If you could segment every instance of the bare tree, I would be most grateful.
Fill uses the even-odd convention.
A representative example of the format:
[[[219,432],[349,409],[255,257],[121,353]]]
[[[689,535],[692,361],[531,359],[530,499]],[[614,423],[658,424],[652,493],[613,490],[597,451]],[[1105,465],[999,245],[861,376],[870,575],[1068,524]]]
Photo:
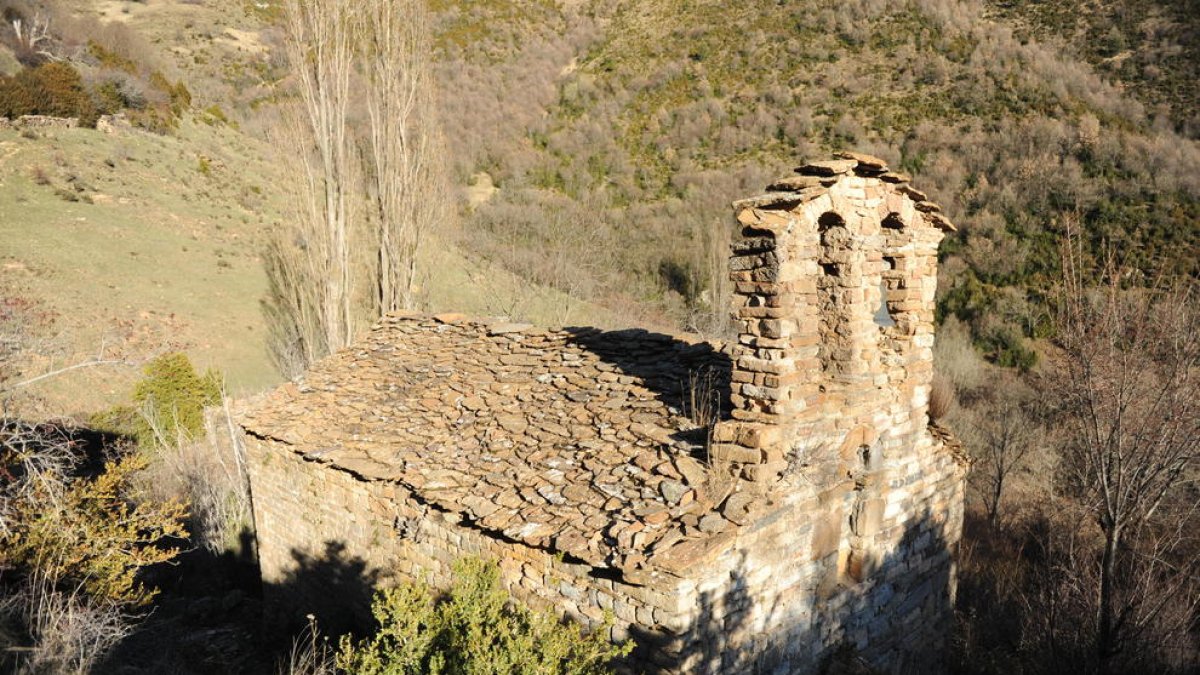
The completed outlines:
[[[17,53],[26,57],[38,57],[50,60],[59,60],[51,49],[54,39],[50,29],[51,19],[41,11],[35,11],[31,17],[27,17],[16,11],[10,11],[8,18],[15,40]]]
[[[448,188],[439,160],[442,148],[436,120],[428,60],[431,48],[427,13],[422,0],[373,0],[362,4],[361,25],[366,102],[370,123],[367,171],[378,235],[376,242],[376,299],[381,313],[414,307],[418,255],[424,230],[432,223],[444,223],[448,215]]]
[[[1137,627],[1155,624],[1171,598],[1189,588],[1194,606],[1196,589],[1189,582],[1195,571],[1194,556],[1177,557],[1175,545],[1190,528],[1198,507],[1196,494],[1190,491],[1200,457],[1200,396],[1196,395],[1200,365],[1200,319],[1194,289],[1188,285],[1122,291],[1120,273],[1109,264],[1101,288],[1089,285],[1076,240],[1069,238],[1064,250],[1065,281],[1058,316],[1060,355],[1048,380],[1061,409],[1066,440],[1061,447],[1061,467],[1068,485],[1096,520],[1103,535],[1103,551],[1098,566],[1097,608],[1095,618],[1097,657],[1102,667],[1111,669],[1118,654],[1137,637]]]
[[[722,219],[708,220],[706,225],[699,228],[699,245],[692,248],[694,270],[698,270],[700,291],[693,300],[687,328],[701,334],[721,338],[729,338],[734,334],[731,314],[728,308],[732,291],[732,283],[729,279],[728,258],[732,234],[731,226]]]
[[[1024,466],[1037,437],[1038,431],[1025,403],[1010,394],[1002,393],[994,404],[985,407],[987,411],[977,417],[975,427],[966,431],[974,437],[976,450],[979,454],[975,475],[990,525],[994,528],[999,524],[1003,498],[1014,474]]]
[[[370,0],[359,3],[334,0],[286,0],[287,51],[301,103],[285,128],[284,148],[299,153],[295,227],[278,234],[267,251],[266,264],[270,285],[265,309],[271,328],[271,352],[282,373],[295,376],[314,361],[349,344],[359,326],[383,313],[415,305],[418,254],[424,230],[432,223],[445,224],[449,218],[449,188],[440,162],[441,138],[437,128],[428,61],[430,51],[428,18],[422,0]],[[364,100],[367,124],[354,124],[351,99]],[[365,196],[367,212],[359,208]]]
[[[282,315],[292,321],[291,335],[306,364],[350,343],[353,333],[353,308],[351,248],[351,227],[354,221],[357,168],[349,114],[354,66],[354,46],[352,40],[357,4],[332,0],[286,0],[285,9],[287,34],[285,43],[300,98],[299,110],[290,118],[288,141],[295,144],[301,179],[296,207],[294,241],[285,236],[277,242],[274,258],[278,280],[286,287],[273,300]]]

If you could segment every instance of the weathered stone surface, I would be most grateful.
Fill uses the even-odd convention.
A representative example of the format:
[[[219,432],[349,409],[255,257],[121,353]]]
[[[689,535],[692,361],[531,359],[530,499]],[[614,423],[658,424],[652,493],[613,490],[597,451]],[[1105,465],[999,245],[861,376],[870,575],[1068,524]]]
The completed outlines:
[[[727,498],[721,508],[721,514],[727,519],[735,523],[745,523],[750,515],[756,497],[748,492],[736,492]]]
[[[722,532],[730,528],[731,523],[717,513],[710,513],[700,518],[698,525],[699,530],[707,534],[713,534]]]
[[[853,170],[858,164],[855,160],[841,159],[808,162],[794,170],[801,175],[820,176],[834,176],[847,173]]]
[[[836,157],[847,160],[852,160],[857,163],[857,168],[877,172],[886,172],[888,168],[887,161],[871,155],[849,151],[835,153]]]
[[[533,327],[532,324],[520,323],[506,323],[495,324],[488,326],[488,335],[504,335],[514,333],[521,333]]]
[[[14,119],[0,117],[0,122],[4,122],[0,128],[40,128],[44,129],[51,128],[76,128],[79,124],[79,119],[74,117],[58,117],[43,115],[22,115]]]
[[[453,314],[388,316],[361,342],[320,364],[304,377],[243,408],[261,562],[266,581],[289,580],[298,561],[335,553],[384,573],[449,581],[451,561],[469,552],[499,559],[504,583],[518,596],[598,627],[608,611],[616,617],[612,636],[639,635],[651,672],[812,672],[837,645],[853,643],[872,666],[886,672],[900,661],[915,670],[936,650],[953,602],[953,552],[961,529],[965,452],[947,431],[927,424],[938,241],[953,225],[901,174],[890,173],[879,158],[847,153],[841,159],[802,166],[801,175],[771,185],[786,190],[740,202],[730,268],[739,338],[727,346],[639,330],[549,329]],[[685,416],[688,375],[714,373],[721,419],[706,430]],[[337,596],[288,584],[306,602]]]
[[[691,446],[678,444],[675,435],[695,424],[680,414],[678,398],[690,374],[726,360],[719,347],[640,330],[605,332],[589,329],[539,330],[527,325],[472,320],[462,314],[408,315],[385,318],[361,344],[337,354],[311,370],[300,385],[283,386],[244,414],[246,429],[256,435],[288,443],[297,453],[353,472],[365,479],[400,483],[446,511],[468,514],[481,525],[535,545],[545,545],[548,533],[559,534],[551,546],[595,564],[645,551],[668,531],[661,526],[680,516],[673,509],[691,505],[696,487],[705,483],[708,469],[689,457]],[[590,537],[583,522],[599,513],[608,521],[655,525],[635,538]],[[482,482],[517,499],[492,498],[496,508],[483,507],[476,487]],[[517,526],[522,521],[542,524],[534,529]],[[611,498],[619,501],[615,510],[605,503]]]
[[[675,467],[682,476],[687,484],[693,486],[699,486],[704,484],[708,476],[708,471],[701,463],[690,457],[686,456],[675,457]]]
[[[689,490],[684,484],[671,480],[666,480],[660,483],[659,487],[663,497],[668,504],[675,505],[679,503],[683,497]]]
[[[806,196],[802,191],[787,191],[785,192],[772,192],[735,201],[733,205],[735,209],[768,208],[797,204],[803,201]]]
[[[118,113],[116,114],[99,116],[96,125],[96,130],[103,133],[110,134],[116,134],[130,132],[132,129],[132,125],[124,113]]]
[[[833,177],[826,177],[802,175],[795,175],[781,178],[768,185],[767,190],[771,192],[797,192],[808,189],[829,187],[836,179]]]

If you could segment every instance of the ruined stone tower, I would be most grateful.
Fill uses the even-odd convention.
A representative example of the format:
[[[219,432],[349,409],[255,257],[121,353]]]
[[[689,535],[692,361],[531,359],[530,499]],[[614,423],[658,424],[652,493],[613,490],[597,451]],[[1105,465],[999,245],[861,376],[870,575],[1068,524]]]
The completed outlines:
[[[761,195],[734,204],[739,232],[730,261],[739,338],[731,345],[632,330],[607,332],[589,328],[547,328],[453,315],[387,316],[360,343],[321,362],[302,378],[243,408],[260,561],[267,598],[291,616],[344,610],[348,579],[376,585],[414,576],[447,584],[453,560],[467,554],[498,559],[504,582],[516,596],[597,627],[611,614],[613,639],[635,638],[640,670],[684,673],[811,673],[846,646],[883,671],[935,669],[955,589],[953,555],[961,530],[964,465],[953,438],[928,422],[937,244],[951,226],[934,205],[878,159],[848,153],[832,161],[808,163]],[[710,372],[722,417],[708,430],[688,410],[687,385]]]
[[[838,566],[859,580],[879,562],[876,541],[887,525],[912,514],[909,491],[888,483],[920,480],[932,439],[928,430],[928,404],[933,372],[932,355],[938,245],[945,233],[954,229],[935,204],[877,158],[848,153],[835,160],[811,163],[797,169],[798,175],[772,183],[770,193],[735,203],[741,236],[734,245],[731,268],[740,338],[733,350],[732,420],[717,425],[715,454],[744,462],[749,475],[770,480],[794,467],[821,486],[833,522],[843,521]]]

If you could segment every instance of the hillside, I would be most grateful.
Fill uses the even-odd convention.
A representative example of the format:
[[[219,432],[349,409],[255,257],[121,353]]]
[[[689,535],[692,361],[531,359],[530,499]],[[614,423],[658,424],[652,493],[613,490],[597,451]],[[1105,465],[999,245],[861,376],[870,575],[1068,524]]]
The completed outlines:
[[[1148,106],[1152,114],[1171,124],[1182,133],[1194,139],[1200,134],[1200,100],[1196,80],[1200,73],[1200,5],[1194,0],[1112,0],[1101,2],[1094,0],[1069,0],[1051,3],[1009,0],[988,2],[991,13],[1013,25],[1018,35],[1062,41],[1075,54],[1115,81]]]
[[[88,412],[124,399],[142,361],[163,351],[184,350],[200,365],[222,371],[233,394],[254,393],[279,380],[265,348],[265,327],[260,305],[267,288],[260,255],[269,229],[284,219],[286,195],[278,189],[283,181],[271,147],[226,126],[187,120],[170,136],[129,129],[110,135],[87,129],[0,130],[0,272],[8,296],[30,300],[47,320],[37,328],[22,375],[30,377],[97,357],[124,362],[74,371],[38,384],[32,391],[45,399],[39,409],[50,412]],[[461,253],[457,246],[436,241],[426,251],[424,296],[430,309],[455,309],[484,315],[513,314],[538,317],[545,323],[609,322],[603,311],[535,286]]]
[[[1168,52],[1160,76],[1105,66],[1090,37],[1147,3],[1111,3],[1082,23],[1035,3],[826,1],[755,7],[700,1],[589,3],[437,1],[436,57],[443,119],[455,181],[463,188],[463,238],[442,231],[430,248],[427,306],[562,321],[674,325],[712,333],[724,330],[724,247],[728,236],[727,203],[787,171],[803,157],[849,147],[878,154],[912,174],[964,230],[947,244],[940,308],[970,323],[975,343],[1000,364],[1029,364],[1028,341],[1046,330],[1042,296],[1057,274],[1057,241],[1067,219],[1078,221],[1096,256],[1109,246],[1145,272],[1197,273],[1200,256],[1200,153],[1188,134],[1196,85],[1185,77],[1194,33],[1180,4],[1155,5],[1142,23],[1157,39],[1126,37],[1133,61]],[[94,353],[104,343],[108,356],[178,347],[227,372],[234,391],[253,391],[274,380],[263,345],[261,252],[266,232],[287,217],[286,160],[269,138],[284,81],[275,9],[236,1],[109,3],[65,2],[58,18],[67,34],[92,24],[143,65],[187,86],[192,101],[177,132],[109,135],[66,129],[35,138],[4,133],[6,281],[55,314],[55,361],[29,365],[31,375]],[[49,386],[115,395],[125,377],[106,369],[79,373]],[[77,267],[85,251],[97,264]],[[7,72],[20,67],[6,51]]]
[[[363,327],[387,295],[375,275],[391,263],[375,246],[410,213],[430,214],[416,268],[417,310],[499,317],[564,328],[546,335],[592,335],[570,326],[634,327],[729,338],[731,202],[829,152],[852,150],[879,156],[933,199],[960,229],[941,241],[932,367],[896,403],[970,457],[962,543],[953,547],[959,582],[949,672],[1197,672],[1200,581],[1194,477],[1200,458],[1194,385],[1200,363],[1194,283],[1200,276],[1200,0],[813,0],[748,4],[709,0],[431,0],[430,64],[440,133],[416,134],[440,152],[417,203],[442,205],[449,174],[451,209],[387,210],[377,177],[401,174],[376,154],[369,101],[380,42],[356,44],[344,157],[346,194],[314,200],[349,205],[349,227],[303,216],[305,193],[306,136],[284,128],[298,89],[282,26],[281,0],[0,0],[0,340],[0,665],[67,652],[44,615],[78,607],[72,623],[98,629],[94,658],[116,645],[94,673],[288,672],[286,662],[329,652],[311,618],[305,634],[265,613],[247,483],[233,419],[202,419],[220,394],[203,369],[216,369],[235,398],[246,400],[281,382],[268,347],[270,299],[304,319],[348,318],[338,340]],[[447,434],[422,450],[446,462],[542,449],[528,439],[590,453],[587,438],[645,422],[602,405],[573,380],[534,378],[538,394],[515,392],[501,375],[476,406],[484,379],[457,344],[442,354],[466,375],[435,399],[418,339],[408,382],[382,371],[353,386],[277,388],[337,403],[324,422],[365,442],[351,416],[379,424]],[[726,506],[748,498],[755,471],[722,461],[715,424],[735,402],[711,370],[674,371],[654,352],[625,370],[587,370],[604,391],[624,388],[636,369],[673,374],[656,387],[683,437],[712,424],[694,448]],[[163,591],[134,613],[68,583],[44,584],[39,567],[13,557],[33,524],[63,559],[147,551],[163,555],[108,568]],[[890,471],[896,458],[863,431],[892,413],[880,412],[843,439],[796,438],[752,457],[817,467],[825,448],[845,448],[836,473],[866,487],[850,456]],[[764,350],[735,382],[766,411],[787,399],[783,327],[744,321],[742,344]],[[1098,492],[1140,494],[1097,484],[1097,475],[1165,480],[1140,493],[1159,497],[1128,526],[1097,512]],[[641,452],[645,438],[603,457],[606,474],[657,475],[642,498],[668,498],[665,477],[686,471]],[[579,412],[580,416],[496,437],[467,425],[498,423],[488,407]],[[353,582],[367,564],[331,542],[322,560],[291,553],[297,573]],[[1134,611],[1117,646],[1096,623],[1104,587]],[[605,518],[627,506],[588,477],[605,496],[587,534],[646,543],[645,529],[606,529]],[[540,352],[500,355],[505,367],[556,358],[511,324],[485,336]],[[846,541],[870,511],[857,494],[821,529]],[[271,268],[313,284],[274,296],[265,261],[286,248],[294,265]],[[415,322],[438,343],[484,325],[443,317]],[[1081,246],[1079,282],[1064,292],[1061,245],[1070,232]],[[281,480],[288,496],[338,511],[337,497]],[[420,535],[425,510],[415,519],[384,518],[405,547]],[[365,393],[414,397],[385,421],[373,398],[343,401]],[[824,384],[803,404],[850,402],[816,369]],[[506,476],[502,482],[525,503],[549,496]],[[741,447],[771,435],[727,427]],[[556,454],[522,483],[558,474]],[[618,357],[666,339],[640,334]],[[341,23],[374,36],[378,17]],[[915,289],[912,278],[893,275],[888,292]],[[130,459],[98,477],[98,457]],[[464,484],[464,503],[497,496]],[[150,507],[143,525],[128,526],[130,508]],[[867,567],[838,544],[838,565]],[[448,410],[448,417],[413,417],[415,408]],[[48,125],[18,121],[25,114],[51,115]],[[820,341],[843,329],[823,319]],[[838,572],[836,584],[875,582]],[[337,343],[325,335],[287,346]],[[582,364],[573,350],[556,370]]]
[[[595,298],[637,297],[685,323],[709,327],[720,308],[720,251],[728,201],[785,172],[804,156],[850,147],[880,155],[913,175],[964,229],[947,245],[942,311],[972,322],[978,344],[1001,363],[1028,361],[1024,340],[1044,331],[1044,309],[1039,298],[1056,276],[1058,242],[1066,218],[1078,220],[1095,256],[1110,247],[1149,277],[1164,271],[1196,275],[1200,258],[1200,153],[1195,142],[1156,122],[1143,102],[1087,63],[1071,42],[1033,40],[992,6],[976,2],[822,2],[732,6],[706,1],[653,2],[632,0],[613,6],[493,2],[463,6],[446,26],[443,99],[461,179],[485,170],[500,188],[498,196],[477,212],[476,225],[491,235],[475,245],[527,275],[545,274],[535,262],[505,250],[504,241],[559,241],[558,221],[603,222],[608,254],[597,261],[588,248],[567,246]],[[1185,95],[1172,113],[1192,114]],[[1181,93],[1195,92],[1194,80]]]
[[[269,232],[288,218],[288,159],[270,139],[271,112],[253,112],[271,86],[269,56],[263,41],[273,34],[265,18],[239,2],[163,3],[69,3],[75,22],[97,21],[147,62],[188,86],[194,101],[175,129],[163,134],[124,125],[111,134],[89,129],[0,129],[0,282],[7,299],[30,304],[38,318],[25,327],[32,332],[18,378],[29,378],[94,359],[115,362],[71,371],[28,387],[25,409],[43,414],[89,412],[127,399],[140,364],[155,354],[182,349],[199,365],[219,369],[233,394],[258,392],[279,379],[266,351],[266,329],[260,305],[267,289],[261,256]],[[460,250],[454,232],[438,232],[424,253],[422,296],[427,309],[531,317],[546,323],[614,323],[607,311],[529,282]]]
[[[56,129],[34,132],[0,131],[0,227],[6,286],[52,315],[39,360],[24,369],[28,377],[96,355],[135,363],[162,350],[184,349],[205,366],[217,366],[230,374],[230,386],[239,392],[263,387],[275,380],[262,348],[264,326],[257,306],[266,286],[258,253],[270,215],[279,211],[279,195],[270,193],[273,171],[261,148],[229,130],[186,121],[177,134],[166,136],[131,130],[112,136],[85,129]],[[114,365],[77,372],[48,383],[50,392],[71,393],[72,413],[108,400],[119,400],[136,369]]]

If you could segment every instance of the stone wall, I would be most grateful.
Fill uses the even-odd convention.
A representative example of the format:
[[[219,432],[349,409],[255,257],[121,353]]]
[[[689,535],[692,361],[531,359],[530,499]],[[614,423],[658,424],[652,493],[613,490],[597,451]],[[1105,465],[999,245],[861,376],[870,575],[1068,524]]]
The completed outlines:
[[[714,426],[702,468],[675,470],[696,460],[674,395],[682,343],[645,335],[612,336],[621,344],[576,335],[465,323],[460,319],[387,319],[361,346],[330,359],[302,388],[286,384],[263,410],[249,414],[252,487],[264,581],[271,597],[298,616],[328,608],[366,605],[366,587],[398,578],[424,578],[444,586],[453,560],[468,554],[498,559],[509,590],[529,604],[548,606],[595,628],[609,610],[616,616],[612,637],[638,640],[637,668],[688,673],[811,673],[840,647],[849,646],[884,672],[927,672],[936,667],[954,596],[954,555],[961,530],[965,462],[954,439],[929,422],[937,245],[950,225],[934,205],[876,158],[847,154],[836,161],[809,163],[762,195],[735,203],[740,231],[730,262],[740,334],[730,356],[727,416]],[[549,432],[514,441],[497,429],[522,435],[535,424],[505,425],[516,414],[558,411],[567,416]],[[575,490],[538,484],[551,473]],[[494,401],[473,396],[493,380]],[[588,492],[601,486],[614,495],[606,500]],[[446,433],[427,439],[426,427],[437,426]],[[590,376],[567,364],[588,364]],[[500,436],[508,459],[496,455]]]
[[[631,585],[548,551],[505,540],[471,527],[458,516],[421,502],[397,484],[365,479],[352,473],[308,460],[277,442],[249,437],[246,444],[252,482],[253,506],[264,591],[269,604],[280,610],[282,621],[297,622],[308,612],[324,618],[336,629],[363,623],[370,588],[404,579],[421,579],[443,587],[450,583],[452,562],[467,555],[499,560],[504,584],[516,595],[534,606],[549,607],[591,627],[602,625],[606,611],[613,613],[612,638],[623,641],[636,626],[663,625],[679,629],[686,624],[689,608],[681,603],[680,578],[663,576],[656,585]]]
[[[734,352],[732,419],[715,429],[716,451],[727,459],[745,462],[744,476],[755,481],[800,472],[820,490],[824,523],[839,523],[837,565],[842,575],[860,581],[872,575],[889,554],[886,544],[896,536],[895,517],[916,512],[910,492],[930,483],[923,473],[930,466],[928,404],[933,372],[932,356],[938,244],[951,225],[938,213],[939,208],[876,158],[850,154],[839,160],[811,163],[797,169],[798,175],[774,183],[769,194],[736,203],[741,230],[731,260],[736,316],[741,323],[739,343]],[[944,502],[929,513],[943,514]]]
[[[98,119],[96,125],[96,130],[103,133],[110,134],[117,134],[126,133],[132,130],[132,125],[124,113],[119,113],[108,115],[101,115]]]
[[[308,612],[317,615],[333,630],[364,622],[370,588],[404,579],[423,579],[445,586],[454,560],[470,554],[499,560],[504,584],[518,597],[534,606],[549,607],[594,628],[611,611],[613,639],[635,638],[641,648],[635,653],[637,668],[663,672],[712,673],[762,672],[813,673],[834,649],[851,644],[873,663],[888,670],[937,656],[953,593],[953,556],[961,521],[961,468],[940,442],[930,441],[921,453],[928,461],[897,469],[891,480],[895,488],[874,543],[882,558],[861,581],[846,574],[842,551],[841,508],[835,495],[798,484],[764,515],[738,531],[729,547],[712,559],[695,559],[684,576],[661,574],[645,585],[626,584],[616,575],[480,531],[453,515],[421,503],[399,486],[310,461],[278,443],[251,437],[247,443],[264,590],[280,621],[299,623]]]
[[[39,115],[23,115],[15,119],[0,117],[0,129],[51,128],[76,128],[80,125],[78,118],[67,118]]]
[[[732,420],[717,427],[717,453],[746,465],[745,476],[753,480],[774,479],[792,463],[822,464],[834,474],[845,474],[839,463],[821,455],[832,448],[845,455],[879,443],[901,452],[924,433],[931,380],[937,248],[949,223],[901,175],[888,172],[881,161],[855,154],[856,159],[817,162],[798,168],[799,175],[775,182],[770,193],[735,203],[740,230],[731,259],[735,317],[740,323],[739,342],[734,351]]]
[[[926,462],[889,470],[890,499],[869,541],[875,556],[869,569],[849,567],[847,543],[854,527],[846,517],[845,494],[837,489],[818,490],[813,484],[796,483],[783,504],[740,533],[736,544],[704,568],[703,579],[687,601],[696,613],[683,671],[706,673],[735,672],[812,673],[841,646],[850,646],[882,672],[936,672],[951,615],[954,590],[954,557],[961,529],[963,487],[961,463],[939,442],[930,440],[917,452]]]

